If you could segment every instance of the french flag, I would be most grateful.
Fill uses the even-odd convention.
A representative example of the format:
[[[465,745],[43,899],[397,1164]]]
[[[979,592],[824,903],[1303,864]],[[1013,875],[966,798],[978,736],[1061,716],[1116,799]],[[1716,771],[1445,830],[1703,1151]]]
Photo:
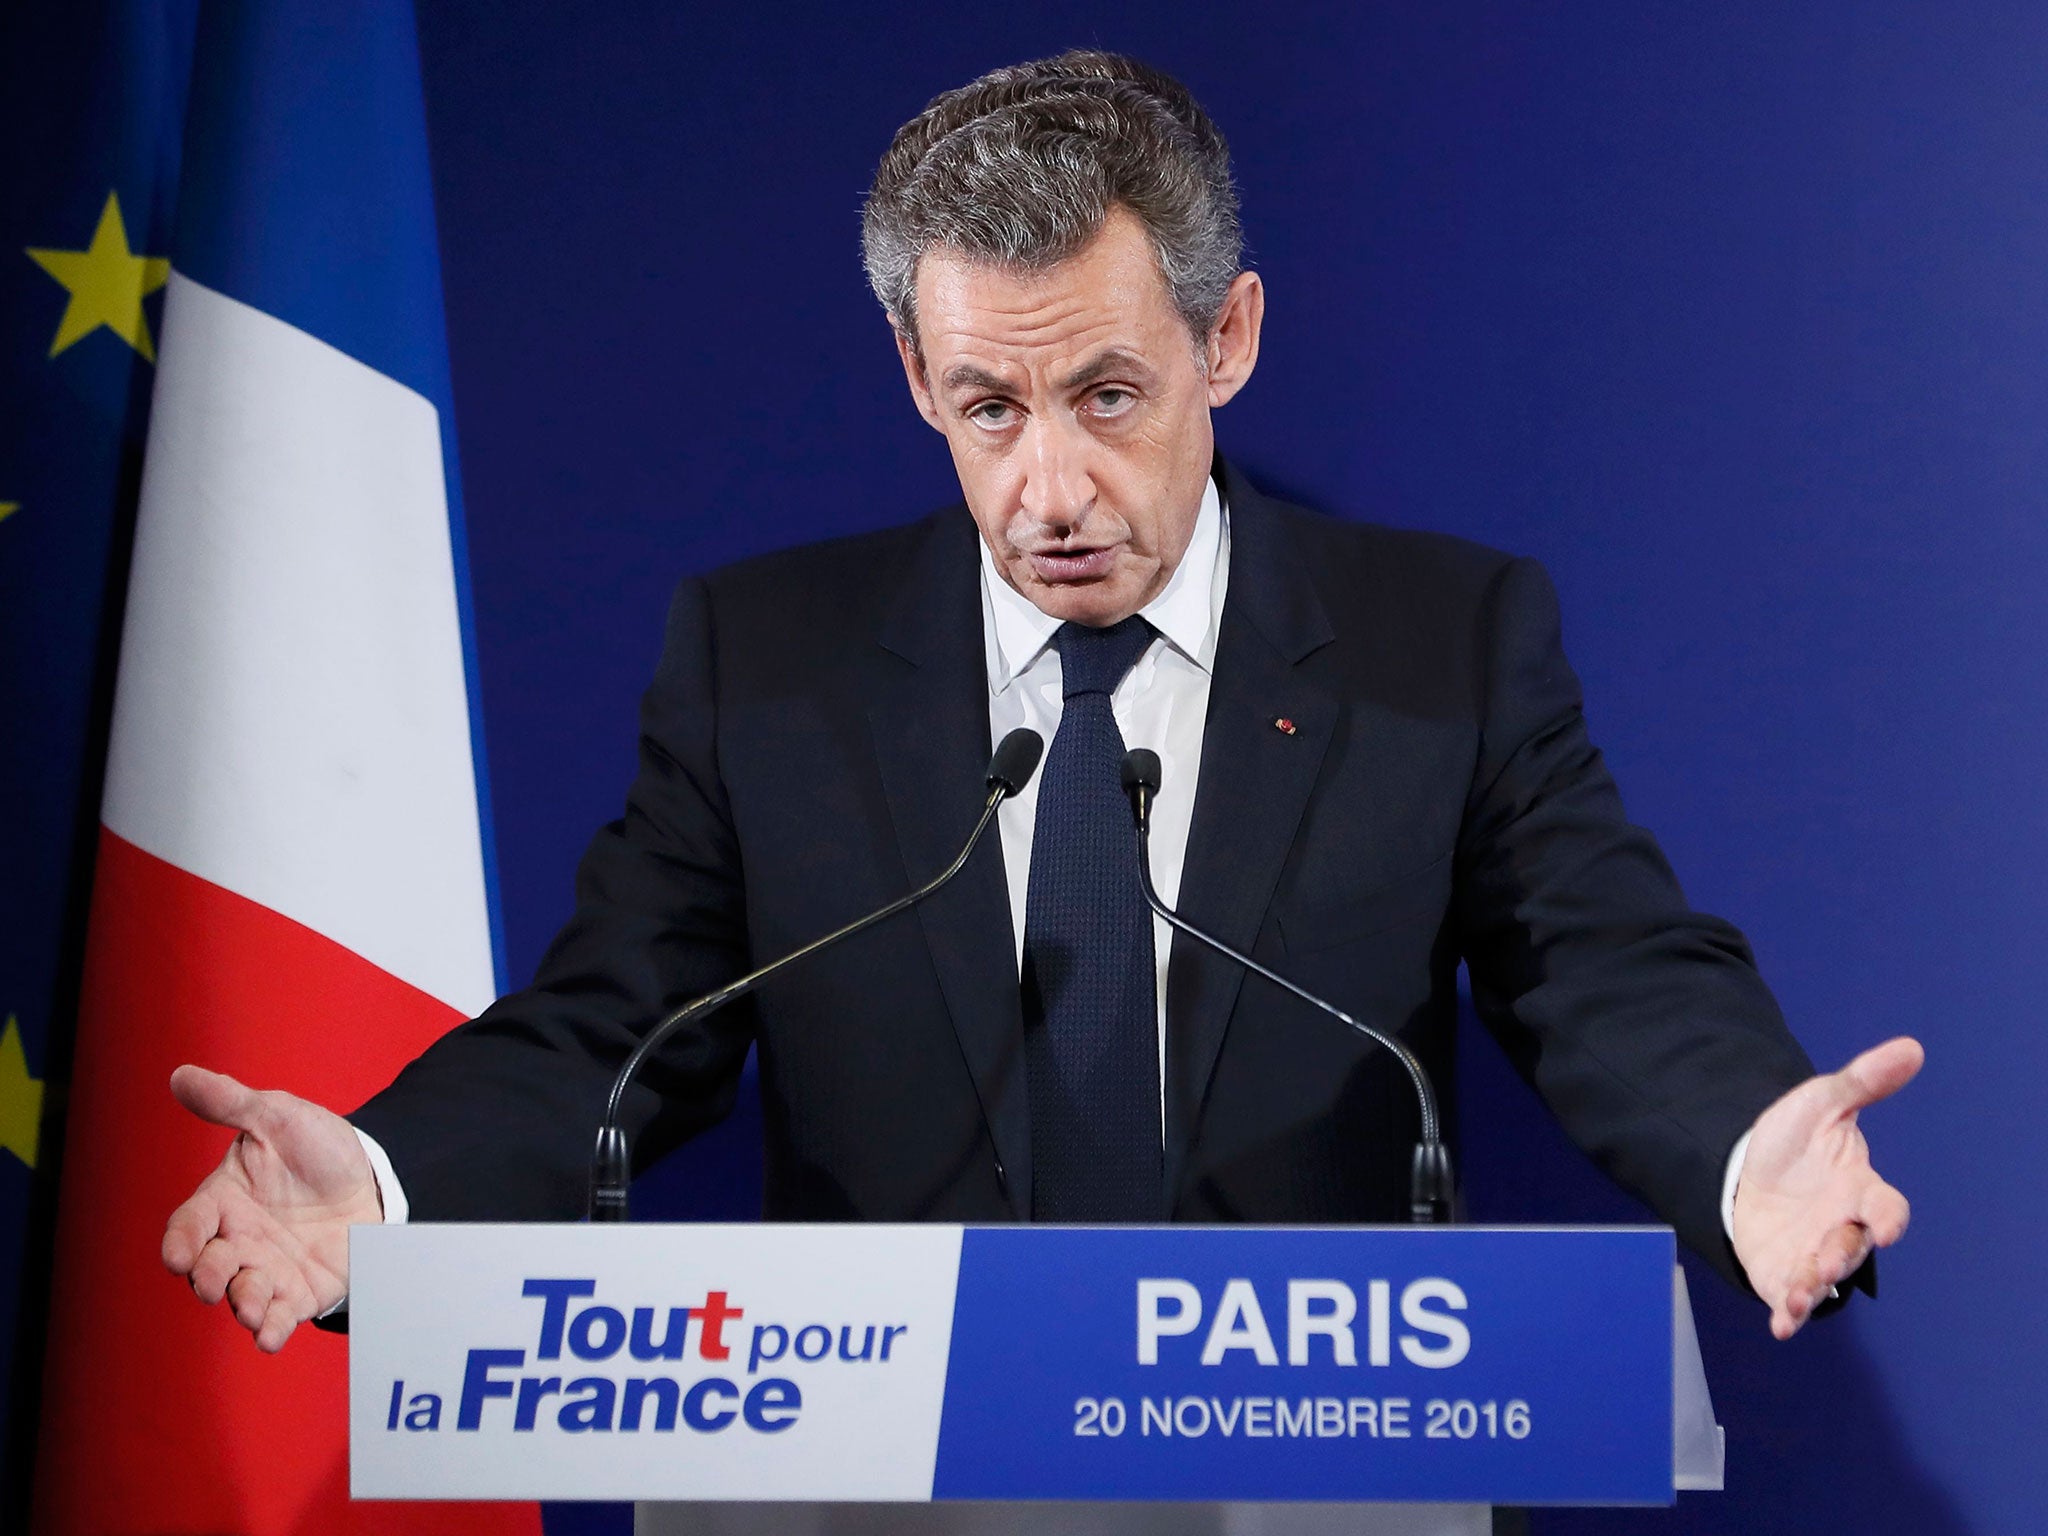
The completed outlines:
[[[165,1082],[188,1059],[346,1111],[499,989],[489,848],[441,293],[412,0],[207,0],[199,26],[175,245],[124,622],[63,1173],[36,1509],[45,1533],[538,1532],[535,1506],[351,1505],[348,1499],[345,1340],[301,1329],[280,1357],[261,1356],[224,1308],[203,1309],[156,1259],[165,1218],[221,1157],[226,1137],[177,1108]]]

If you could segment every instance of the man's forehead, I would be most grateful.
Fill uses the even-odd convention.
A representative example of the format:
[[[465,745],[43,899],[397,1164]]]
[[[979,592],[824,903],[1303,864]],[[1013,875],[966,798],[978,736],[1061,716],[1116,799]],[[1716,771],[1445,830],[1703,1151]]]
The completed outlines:
[[[919,326],[924,356],[942,388],[958,373],[963,382],[985,382],[995,376],[1017,384],[1026,372],[1052,372],[1062,378],[1096,366],[1114,352],[1123,363],[1141,363],[1173,340],[1179,321],[1148,237],[1135,219],[1117,209],[1092,240],[1072,256],[1046,269],[1021,270],[942,246],[921,258],[917,277]]]

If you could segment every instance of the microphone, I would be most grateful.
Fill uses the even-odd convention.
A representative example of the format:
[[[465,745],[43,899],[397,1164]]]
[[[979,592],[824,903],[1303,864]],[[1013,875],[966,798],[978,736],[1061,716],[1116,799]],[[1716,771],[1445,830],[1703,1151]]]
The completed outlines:
[[[631,1154],[619,1118],[624,1095],[648,1057],[675,1031],[749,993],[775,974],[918,904],[950,882],[964,867],[1003,801],[1023,790],[1038,766],[1045,745],[1039,733],[1022,727],[1007,734],[992,755],[985,777],[987,796],[980,815],[957,857],[932,880],[909,894],[715,990],[685,1004],[663,1017],[643,1038],[618,1071],[611,1086],[594,1153],[588,1215],[592,1222],[615,1223],[627,1220]]]
[[[1155,889],[1149,863],[1150,813],[1163,776],[1158,754],[1143,748],[1130,750],[1121,761],[1122,783],[1133,810],[1141,888],[1149,908],[1168,924],[1298,998],[1325,1012],[1392,1053],[1408,1074],[1420,1106],[1421,1135],[1411,1162],[1411,1221],[1430,1225],[1450,1221],[1455,1191],[1455,1175],[1448,1149],[1442,1144],[1436,1098],[1428,1073],[1413,1051],[1398,1040],[1366,1024],[1185,920],[1161,901]]]

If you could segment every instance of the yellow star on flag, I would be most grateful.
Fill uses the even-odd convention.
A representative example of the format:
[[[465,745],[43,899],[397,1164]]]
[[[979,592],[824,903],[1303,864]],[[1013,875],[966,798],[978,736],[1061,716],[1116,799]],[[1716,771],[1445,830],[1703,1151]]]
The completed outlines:
[[[153,364],[156,355],[142,306],[143,298],[166,285],[170,269],[169,259],[137,255],[131,250],[116,193],[110,192],[88,250],[79,251],[28,247],[25,253],[71,294],[48,355],[53,358],[101,326],[109,328]]]
[[[29,1075],[25,1051],[17,1019],[10,1015],[0,1036],[0,1146],[11,1152],[30,1168],[35,1166],[44,1084]]]
[[[12,502],[0,502],[0,521],[4,521],[20,508],[20,503]]]

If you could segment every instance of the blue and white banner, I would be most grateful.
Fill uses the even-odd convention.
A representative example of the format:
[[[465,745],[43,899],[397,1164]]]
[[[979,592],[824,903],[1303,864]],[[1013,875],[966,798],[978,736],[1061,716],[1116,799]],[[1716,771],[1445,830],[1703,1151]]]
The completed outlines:
[[[1434,1500],[1481,1503],[1669,1503],[1673,1496],[1673,1237],[1668,1229],[793,1226],[565,1226],[363,1227],[352,1234],[351,1481],[357,1498],[626,1498],[682,1500]]]

